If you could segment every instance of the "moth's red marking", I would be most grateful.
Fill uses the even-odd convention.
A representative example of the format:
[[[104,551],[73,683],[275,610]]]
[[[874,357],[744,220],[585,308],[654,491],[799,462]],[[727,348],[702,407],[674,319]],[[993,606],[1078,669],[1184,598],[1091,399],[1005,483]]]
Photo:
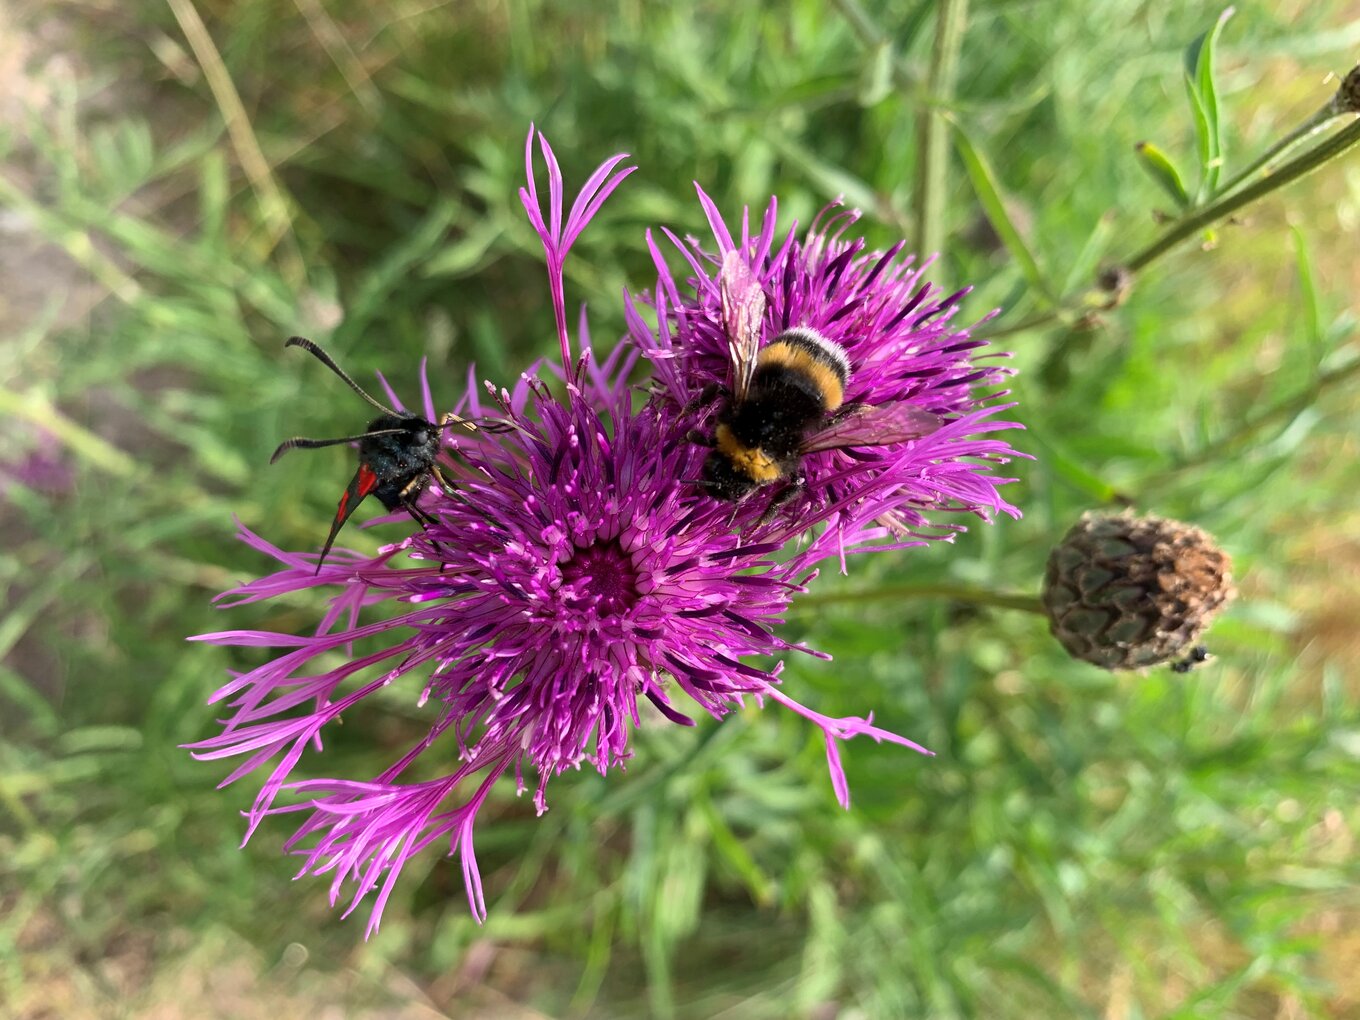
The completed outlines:
[[[361,464],[352,487],[343,493],[338,505],[336,517],[337,521],[343,521],[347,516],[346,511],[352,494],[356,496],[358,500],[362,500],[376,488],[378,483],[378,478],[375,472],[366,464]]]
[[[377,487],[378,482],[378,478],[375,472],[366,464],[361,463],[358,472],[358,494],[361,499],[369,494]]]

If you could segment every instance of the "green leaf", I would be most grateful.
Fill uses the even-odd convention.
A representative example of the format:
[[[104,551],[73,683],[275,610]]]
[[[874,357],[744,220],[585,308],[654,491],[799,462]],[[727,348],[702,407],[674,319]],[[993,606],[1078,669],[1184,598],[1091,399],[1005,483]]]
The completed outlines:
[[[1136,144],[1135,151],[1139,164],[1148,174],[1182,210],[1190,205],[1190,198],[1179,172],[1165,152],[1153,143],[1144,141]]]
[[[1290,228],[1295,250],[1302,300],[1303,313],[1301,324],[1310,354],[1309,360],[1310,370],[1315,370],[1322,359],[1327,343],[1326,329],[1323,325],[1323,311],[1312,258],[1303,232],[1295,225]]]
[[[451,199],[443,199],[436,202],[427,212],[422,222],[412,229],[404,240],[383,256],[376,265],[364,276],[348,309],[344,323],[336,332],[337,337],[359,337],[385,314],[387,300],[413,270],[417,272],[429,262],[442,247],[447,233],[457,220],[459,208]]]
[[[490,252],[497,241],[505,234],[500,224],[490,218],[473,224],[456,240],[441,249],[423,265],[421,272],[424,277],[462,277],[485,267],[491,259]]]
[[[1199,170],[1199,181],[1195,197],[1195,204],[1202,204],[1207,194],[1206,184],[1209,174],[1209,168],[1213,158],[1212,136],[1213,132],[1202,98],[1196,89],[1194,79],[1186,77],[1186,88],[1196,133]]]
[[[1070,455],[1065,446],[1052,431],[1035,427],[1032,423],[1027,426],[1029,438],[1043,450],[1040,460],[1047,465],[1054,475],[1091,500],[1100,504],[1112,504],[1118,499],[1118,490],[1082,465],[1074,456]]]
[[[0,662],[0,709],[16,734],[21,725],[31,727],[43,737],[49,739],[61,731],[60,717],[48,700],[27,678]]]
[[[149,180],[155,163],[155,149],[150,127],[144,120],[131,119],[93,127],[89,132],[88,144],[96,180],[91,190],[109,205],[121,202]]]
[[[718,856],[723,859],[741,878],[757,903],[767,907],[774,899],[774,883],[761,868],[746,846],[731,829],[707,795],[700,795],[695,801],[708,830],[708,835]]]
[[[862,107],[875,106],[891,93],[893,86],[892,78],[895,55],[894,47],[890,41],[883,40],[873,47],[861,71],[857,87],[857,100]]]
[[[1088,285],[1095,273],[1098,264],[1107,251],[1114,233],[1114,215],[1107,213],[1096,220],[1086,240],[1076,256],[1072,259],[1069,270],[1062,283],[1061,292],[1067,293],[1079,287]]]
[[[93,725],[72,729],[63,734],[58,742],[58,748],[64,753],[71,755],[105,751],[135,751],[141,748],[143,741],[143,734],[134,727],[110,725]]]
[[[823,158],[809,146],[802,144],[790,136],[778,135],[768,139],[793,168],[805,176],[821,191],[827,194],[841,194],[849,204],[865,210],[879,210],[883,203],[873,187],[863,179],[834,163]]]
[[[1193,42],[1186,50],[1186,83],[1195,121],[1201,165],[1201,177],[1196,200],[1202,201],[1215,192],[1222,168],[1222,140],[1218,100],[1213,77],[1213,60],[1214,50],[1223,27],[1236,11],[1230,6],[1222,11],[1212,27]]]
[[[1010,216],[994,172],[985,156],[969,139],[961,127],[951,120],[956,146],[966,168],[978,198],[990,223],[1014,259],[1031,288],[1036,291],[1051,305],[1059,303],[1057,294],[1019,230]]]

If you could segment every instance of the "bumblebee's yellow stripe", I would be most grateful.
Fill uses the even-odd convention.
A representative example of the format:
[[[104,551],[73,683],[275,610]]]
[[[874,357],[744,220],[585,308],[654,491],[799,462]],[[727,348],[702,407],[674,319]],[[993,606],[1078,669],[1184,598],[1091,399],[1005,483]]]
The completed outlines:
[[[782,366],[807,378],[812,382],[825,401],[825,411],[830,412],[840,408],[844,399],[844,378],[838,367],[818,358],[806,348],[781,341],[775,341],[760,351],[757,364],[761,367],[773,365]]]
[[[716,448],[730,460],[734,468],[753,481],[759,483],[773,482],[780,477],[780,470],[776,464],[761,448],[748,446],[740,442],[727,425],[721,423],[715,431]]]

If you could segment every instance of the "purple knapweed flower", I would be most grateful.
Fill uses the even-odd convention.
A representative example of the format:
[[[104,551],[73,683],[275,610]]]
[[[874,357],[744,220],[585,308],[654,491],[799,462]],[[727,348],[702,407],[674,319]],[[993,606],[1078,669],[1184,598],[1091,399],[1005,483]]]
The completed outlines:
[[[75,484],[75,472],[58,438],[46,429],[21,423],[8,448],[0,457],[0,497],[4,497],[10,488],[15,484],[50,495],[60,495],[69,492]]]
[[[972,514],[989,521],[995,513],[1020,514],[997,489],[1013,479],[996,477],[991,470],[1017,455],[1005,441],[981,436],[1021,425],[992,417],[1013,405],[997,402],[1004,390],[978,397],[974,388],[999,385],[1010,371],[994,363],[1006,353],[979,354],[986,343],[951,323],[966,289],[947,296],[924,280],[925,267],[902,255],[904,241],[883,252],[866,250],[865,241],[843,237],[860,213],[828,206],[800,242],[795,227],[779,238],[773,197],[754,236],[744,209],[737,241],[712,201],[699,187],[698,195],[715,241],[712,248],[662,229],[687,263],[688,273],[676,274],[650,232],[647,239],[659,275],[654,291],[641,299],[653,307],[658,323],[654,329],[629,297],[626,310],[631,339],[653,363],[659,387],[677,407],[693,407],[703,390],[732,386],[730,338],[748,322],[759,331],[762,346],[790,327],[810,327],[847,351],[851,370],[844,401],[879,408],[906,406],[936,415],[940,426],[914,439],[809,453],[802,459],[806,488],[769,513],[777,483],[758,490],[735,507],[732,524],[761,542],[788,540],[823,522],[835,536],[838,553],[921,544],[920,539],[950,538],[963,527],[934,519],[943,514]],[[896,541],[882,546],[884,531]]]
[[[497,779],[510,772],[522,792],[536,772],[534,802],[541,813],[550,777],[586,762],[602,773],[628,758],[630,733],[645,717],[693,725],[675,701],[681,694],[717,718],[751,698],[775,700],[816,723],[824,731],[834,788],[843,804],[849,800],[836,742],[859,734],[924,750],[864,719],[824,717],[794,702],[778,688],[780,667],[751,664],[795,650],[818,654],[774,634],[791,600],[814,574],[809,565],[828,551],[818,538],[794,555],[776,556],[782,543],[754,543],[731,530],[728,511],[688,484],[703,455],[685,436],[686,423],[662,400],[637,409],[627,379],[638,353],[623,344],[600,363],[592,358],[582,320],[578,358],[555,367],[546,383],[528,374],[486,404],[473,387],[455,410],[475,419],[490,411],[513,427],[503,435],[448,436],[458,455],[441,465],[453,491],[431,486],[420,506],[434,522],[372,558],[339,549],[315,574],[315,555],[284,552],[242,528],[245,542],[282,563],[280,571],[224,594],[228,604],[260,601],[314,586],[340,586],[314,634],[298,636],[260,631],[227,631],[198,637],[218,644],[284,649],[272,661],[236,676],[212,698],[231,709],[219,734],[193,746],[200,758],[245,757],[226,782],[273,765],[249,813],[248,836],[270,814],[308,813],[286,846],[306,859],[300,874],[332,874],[332,903],[352,884],[351,910],[376,891],[368,930],[373,931],[406,860],[435,843],[460,854],[472,913],[481,920],[487,912],[473,845],[474,820]],[[395,763],[372,779],[289,779],[304,754],[317,755],[328,726],[386,686],[410,681],[410,699],[432,712],[431,726]],[[539,136],[550,179],[550,215],[539,210],[529,149],[525,206],[547,252],[557,332],[565,358],[572,350],[565,320],[561,265],[574,239],[625,174],[612,159],[591,178],[562,226],[562,179],[551,150]],[[429,779],[431,761],[447,762],[445,774]],[[439,420],[426,385],[425,417]],[[360,622],[384,603],[390,611],[369,622]],[[275,803],[286,792],[301,803]],[[406,775],[419,760],[421,779]]]

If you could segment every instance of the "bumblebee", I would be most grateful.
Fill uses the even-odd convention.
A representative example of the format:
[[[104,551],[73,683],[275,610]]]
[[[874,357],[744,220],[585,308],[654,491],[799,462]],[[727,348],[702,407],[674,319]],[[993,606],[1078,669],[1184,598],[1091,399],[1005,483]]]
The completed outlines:
[[[909,404],[870,405],[844,402],[852,368],[846,350],[807,325],[786,329],[761,348],[760,335],[765,305],[765,296],[735,251],[726,258],[720,280],[732,382],[731,388],[710,388],[695,402],[701,404],[723,396],[712,437],[692,434],[693,440],[712,448],[704,463],[700,485],[715,499],[738,503],[761,489],[783,483],[785,488],[774,496],[766,517],[804,488],[802,457],[815,452],[861,446],[883,446],[918,438],[936,430],[942,422],[936,415]]]
[[[450,413],[443,416],[437,425],[412,412],[397,412],[376,400],[343,371],[323,348],[308,339],[292,336],[284,346],[298,346],[312,354],[381,414],[369,422],[363,434],[329,439],[291,438],[280,444],[269,460],[271,465],[289,450],[318,448],[357,442],[359,450],[359,467],[340,500],[328,536],[317,563],[318,574],[341,528],[366,496],[375,495],[388,511],[405,510],[424,528],[435,519],[416,503],[434,477],[446,490],[451,488],[436,464],[443,431],[456,425],[470,432],[478,430],[479,424]],[[504,431],[504,424],[490,423],[481,426],[487,431]]]

